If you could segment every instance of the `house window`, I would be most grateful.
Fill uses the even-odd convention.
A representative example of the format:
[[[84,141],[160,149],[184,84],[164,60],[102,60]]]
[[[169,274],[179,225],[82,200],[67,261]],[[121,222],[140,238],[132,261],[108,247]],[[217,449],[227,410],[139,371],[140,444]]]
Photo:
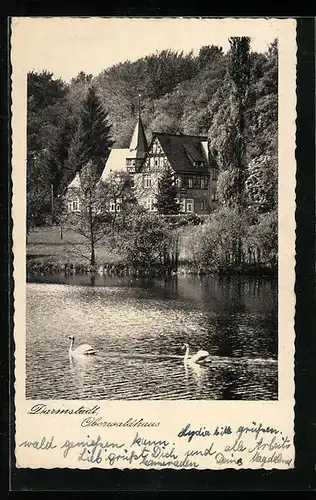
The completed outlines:
[[[156,200],[157,199],[151,198],[150,197],[149,204],[149,210],[155,212],[157,211]]]
[[[180,177],[176,177],[175,182],[176,187],[181,187],[181,179]]]
[[[148,198],[144,201],[144,205],[146,209],[152,212],[156,212],[157,210],[156,203],[156,199],[152,198]]]
[[[205,189],[206,185],[205,187],[205,178],[203,177],[201,177],[201,189]]]
[[[159,158],[155,158],[155,165],[156,167],[159,166]]]
[[[218,197],[216,192],[213,192],[212,197],[212,201],[218,201]]]
[[[188,188],[192,188],[193,186],[193,180],[190,176],[188,179]]]
[[[122,201],[121,199],[117,199],[117,200],[112,199],[110,202],[109,211],[112,212],[120,212],[121,210],[121,205]]]
[[[81,205],[78,197],[77,199],[72,201],[68,202],[67,207],[68,205],[68,212],[80,212]]]
[[[193,213],[194,211],[194,200],[192,199],[187,199],[186,202],[186,211],[189,213]]]
[[[185,212],[185,200],[186,199],[182,198],[180,200],[179,206],[180,212]]]
[[[202,200],[201,201],[201,211],[205,211],[206,209],[206,201]]]
[[[152,157],[150,159],[150,166],[153,167],[155,163],[154,164],[155,159],[156,158]]]
[[[217,180],[218,178],[218,169],[214,168],[212,170],[212,180]]]
[[[144,175],[143,178],[143,187],[146,188],[150,188],[151,186],[151,176],[149,175]]]
[[[159,160],[159,166],[162,167],[164,166],[164,158],[162,155]]]

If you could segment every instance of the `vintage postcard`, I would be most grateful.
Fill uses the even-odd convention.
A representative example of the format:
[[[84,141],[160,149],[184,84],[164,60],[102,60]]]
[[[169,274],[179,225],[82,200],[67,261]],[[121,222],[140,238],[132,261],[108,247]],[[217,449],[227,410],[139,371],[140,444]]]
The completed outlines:
[[[290,19],[126,18],[20,18],[11,18],[13,235],[14,268],[15,454],[17,468],[220,469],[291,469],[295,463],[294,432],[295,197],[296,63],[296,20]]]

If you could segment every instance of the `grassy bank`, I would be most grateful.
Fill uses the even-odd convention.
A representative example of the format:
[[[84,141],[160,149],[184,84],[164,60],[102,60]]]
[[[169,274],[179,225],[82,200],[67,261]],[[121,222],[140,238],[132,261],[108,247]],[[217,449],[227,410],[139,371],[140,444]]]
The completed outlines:
[[[29,233],[27,241],[27,271],[32,274],[61,272],[72,273],[79,273],[98,272],[102,274],[131,275],[146,275],[150,274],[157,275],[164,273],[169,273],[173,271],[161,265],[156,265],[150,270],[140,267],[136,269],[126,263],[119,254],[110,249],[105,238],[96,244],[95,250],[97,266],[92,268],[89,261],[89,246],[83,237],[71,231],[63,231],[63,239],[60,238],[60,227],[47,227],[45,228],[37,228]]]
[[[29,234],[27,244],[27,261],[35,263],[47,263],[61,266],[66,264],[75,266],[82,265],[89,266],[89,248],[85,242],[85,239],[79,235],[71,231],[63,231],[63,239],[60,238],[60,227],[48,227],[32,230]],[[111,264],[121,262],[121,258],[107,247],[106,241],[100,241],[96,246],[96,262]]]
[[[63,238],[60,239],[60,227],[47,227],[33,230],[29,233],[27,245],[27,270],[29,274],[63,272],[76,274],[94,272],[102,274],[129,275],[157,275],[174,273],[175,270],[158,264],[149,268],[139,266],[135,268],[125,262],[122,256],[109,247],[106,238],[98,243],[95,248],[97,265],[92,270],[89,260],[89,247],[81,236],[71,231],[63,231]],[[179,260],[177,274],[210,274],[212,270],[193,265],[192,252],[190,241],[194,236],[195,226],[188,226],[182,229],[179,244]],[[240,270],[226,270],[224,274],[265,275],[276,275],[270,269],[258,268],[250,265]]]

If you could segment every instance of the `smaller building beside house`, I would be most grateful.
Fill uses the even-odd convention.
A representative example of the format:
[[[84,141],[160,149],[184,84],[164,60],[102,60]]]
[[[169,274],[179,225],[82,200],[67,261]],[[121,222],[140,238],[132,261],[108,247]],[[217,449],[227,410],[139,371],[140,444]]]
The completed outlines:
[[[141,118],[140,115],[134,130],[129,148],[115,148],[111,149],[110,153],[100,179],[102,181],[106,181],[110,175],[117,174],[123,171],[127,171],[132,175],[140,169],[146,157],[148,150],[148,146]]]
[[[66,199],[67,212],[71,213],[72,212],[80,212],[81,209],[80,192],[81,185],[80,176],[79,172],[77,172],[74,178],[70,184],[68,186],[65,197]]]

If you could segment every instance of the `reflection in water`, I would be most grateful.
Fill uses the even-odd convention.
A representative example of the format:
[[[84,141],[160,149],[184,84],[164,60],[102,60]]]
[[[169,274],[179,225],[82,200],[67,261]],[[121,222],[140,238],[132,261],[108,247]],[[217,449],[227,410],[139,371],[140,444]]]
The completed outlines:
[[[86,356],[76,357],[69,356],[69,360],[70,372],[69,382],[72,388],[76,393],[76,398],[81,399],[84,393],[84,387],[87,380],[89,380],[89,376],[91,372],[92,366],[92,359],[90,356]]]
[[[203,394],[204,390],[207,391],[207,384],[210,377],[210,366],[202,366],[195,363],[191,363],[187,361],[184,361],[185,376],[188,388],[192,385],[196,388],[196,393],[199,399],[203,399]]]
[[[277,399],[277,292],[275,284],[271,280],[219,278],[214,277],[180,276],[176,279],[150,281],[143,279],[94,277],[93,287],[90,276],[81,276],[84,286],[78,286],[81,282],[78,276],[67,277],[68,284],[31,283],[27,285],[26,398],[47,399],[255,399]],[[76,343],[91,343],[98,351],[97,355],[68,359],[68,335],[76,335]],[[183,362],[183,342],[189,343],[193,353],[200,349],[210,351],[211,363],[206,366]],[[51,275],[49,279],[58,283],[63,277]]]

